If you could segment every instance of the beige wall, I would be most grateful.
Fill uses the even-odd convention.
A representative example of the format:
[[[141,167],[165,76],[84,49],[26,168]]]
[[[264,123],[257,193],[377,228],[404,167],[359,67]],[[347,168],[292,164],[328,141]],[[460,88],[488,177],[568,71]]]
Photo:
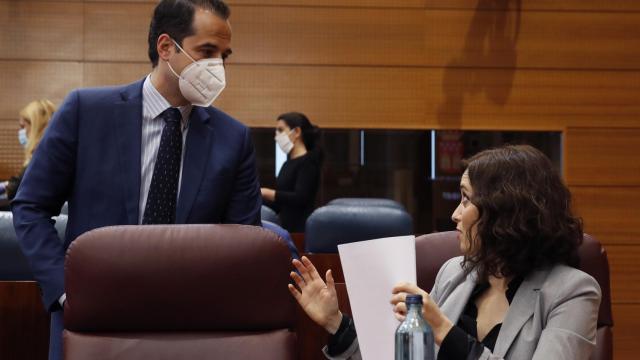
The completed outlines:
[[[346,128],[485,129],[562,130],[564,134],[566,180],[575,194],[577,211],[584,217],[587,231],[597,236],[606,246],[611,263],[614,310],[616,359],[635,359],[636,328],[640,327],[640,190],[640,2],[635,0],[343,0],[228,0],[232,7],[233,46],[234,53],[228,66],[229,86],[217,105],[250,126],[272,126],[275,116],[285,110],[302,110],[323,127]],[[16,138],[17,111],[31,99],[46,97],[59,103],[68,91],[76,87],[121,84],[141,78],[149,71],[146,55],[146,31],[155,1],[0,1],[0,150],[0,176],[17,173],[22,157]]]

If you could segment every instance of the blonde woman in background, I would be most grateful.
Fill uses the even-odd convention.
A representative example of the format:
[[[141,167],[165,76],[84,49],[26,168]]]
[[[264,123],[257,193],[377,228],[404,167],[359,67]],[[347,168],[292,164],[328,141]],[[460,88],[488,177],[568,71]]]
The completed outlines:
[[[29,163],[33,154],[35,151],[55,110],[55,105],[50,101],[45,99],[43,100],[36,100],[31,102],[20,111],[18,139],[20,143],[24,148],[25,156],[23,167],[19,175],[13,177],[7,181],[0,183],[0,192],[5,192],[8,199],[10,200],[14,198],[25,170]]]

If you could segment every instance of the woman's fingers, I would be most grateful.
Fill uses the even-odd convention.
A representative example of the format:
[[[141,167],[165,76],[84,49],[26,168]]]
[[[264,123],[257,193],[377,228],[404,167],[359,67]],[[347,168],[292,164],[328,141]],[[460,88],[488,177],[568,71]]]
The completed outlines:
[[[296,259],[295,259],[291,261],[293,262],[292,263],[304,280],[307,283],[311,281],[312,279],[309,273],[308,269],[303,263]]]
[[[288,284],[288,288],[290,292],[296,300],[296,301],[300,302],[301,294],[292,284]]]
[[[406,303],[402,302],[400,303],[395,304],[394,309],[394,313],[398,313],[402,315],[406,315],[407,311]]]
[[[397,320],[401,322],[405,320],[406,316],[394,312],[394,316],[395,316]]]
[[[306,284],[304,280],[296,273],[291,271],[290,276],[294,281],[298,287],[298,288],[302,290],[305,286]]]
[[[329,290],[334,293],[335,293],[335,282],[332,275],[332,271],[330,269],[328,270],[327,271],[325,276],[326,280],[326,285]]]
[[[389,301],[394,305],[401,302],[405,302],[407,293],[403,292],[399,293],[397,293],[393,295],[392,296],[391,300]]]
[[[307,269],[311,279],[316,279],[320,278],[320,277],[317,270],[313,264],[306,256],[302,256],[302,262]]]
[[[398,293],[403,292],[411,294],[418,294],[423,295],[424,291],[414,284],[405,282],[401,283],[396,284],[392,290],[393,295],[394,294]]]

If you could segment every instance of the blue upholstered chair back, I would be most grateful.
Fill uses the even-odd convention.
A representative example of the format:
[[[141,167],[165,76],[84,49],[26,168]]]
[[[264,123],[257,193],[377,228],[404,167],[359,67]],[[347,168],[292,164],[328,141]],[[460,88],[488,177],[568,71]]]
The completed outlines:
[[[296,247],[294,242],[288,231],[283,228],[277,224],[266,220],[262,220],[262,227],[273,232],[279,236],[285,242],[291,253],[292,258],[296,259],[300,258],[297,247]]]
[[[319,208],[313,212],[307,220],[305,234],[305,251],[313,253],[337,253],[337,245],[341,244],[386,237],[409,235],[413,235],[413,225],[411,217],[405,210],[392,207],[378,206],[338,205],[330,205]]]
[[[394,200],[385,198],[337,198],[327,203],[327,205],[367,206],[386,207],[396,208],[402,210],[406,210],[404,206],[400,203]]]
[[[281,223],[278,215],[269,207],[265,205],[262,205],[261,210],[261,220],[270,222],[279,225],[281,225]]]
[[[0,212],[0,281],[22,281],[33,280],[33,276],[26,259],[21,250],[16,235],[13,224],[13,217],[11,212]],[[67,222],[67,215],[61,215],[55,218],[56,222],[56,228],[61,239],[63,240]]]

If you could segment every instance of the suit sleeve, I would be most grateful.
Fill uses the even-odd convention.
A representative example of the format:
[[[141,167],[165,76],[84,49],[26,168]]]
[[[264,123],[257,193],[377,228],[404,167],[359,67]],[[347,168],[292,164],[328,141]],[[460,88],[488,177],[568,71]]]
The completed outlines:
[[[67,98],[60,108],[54,115],[25,173],[15,198],[12,203],[12,210],[14,217],[14,225],[19,243],[28,261],[34,276],[41,287],[44,304],[50,312],[59,308],[58,299],[64,292],[64,246],[56,231],[52,217],[59,215],[63,203],[68,199],[72,186],[75,170],[77,146],[79,97],[77,91],[73,91]]]
[[[255,158],[255,150],[250,135],[250,131],[246,127],[243,142],[241,160],[237,170],[232,192],[225,214],[224,223],[255,225],[260,225],[260,211],[262,203]]]

